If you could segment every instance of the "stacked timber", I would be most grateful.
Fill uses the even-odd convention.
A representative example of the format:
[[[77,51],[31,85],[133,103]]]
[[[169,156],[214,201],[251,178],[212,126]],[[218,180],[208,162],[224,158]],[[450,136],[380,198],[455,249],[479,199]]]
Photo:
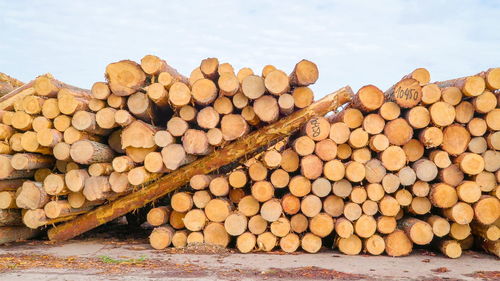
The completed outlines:
[[[22,86],[24,83],[10,76],[0,72],[0,97],[1,97],[12,91],[17,88]]]
[[[235,73],[230,63],[220,63],[214,58],[204,59],[188,78],[180,74],[163,60],[155,56],[147,55],[138,63],[127,60],[112,63],[106,67],[106,82],[96,82],[89,91],[62,83],[47,75],[38,77],[32,84],[33,94],[17,98],[2,116],[5,145],[1,157],[0,176],[2,180],[23,179],[17,189],[0,194],[1,208],[23,208],[23,223],[33,229],[73,219],[77,216],[140,188],[175,170],[267,124],[273,123],[296,110],[309,106],[313,101],[313,92],[307,87],[318,79],[318,70],[315,64],[306,60],[300,61],[290,75],[272,66],[267,66],[263,75],[256,75],[247,67]]]
[[[32,238],[38,233],[38,231],[25,227],[23,223],[21,209],[15,204],[15,193],[26,179],[23,178],[30,175],[27,173],[16,173],[9,169],[10,163],[5,159],[10,159],[14,152],[11,148],[9,141],[16,131],[9,120],[11,116],[10,112],[4,111],[2,106],[0,113],[0,140],[0,171],[2,179],[0,179],[0,244],[10,242]],[[23,83],[16,79],[2,73],[0,73],[0,97],[12,92],[16,88],[22,87]],[[5,170],[14,172],[7,176]]]
[[[148,223],[156,227],[149,237],[152,248],[161,249],[170,246],[183,247],[191,243],[209,243],[223,246],[234,245],[240,252],[269,251],[278,248],[285,252],[293,252],[299,249],[312,253],[318,252],[323,245],[336,248],[342,253],[352,255],[363,253],[378,255],[402,256],[410,254],[414,247],[431,246],[450,258],[457,258],[474,244],[498,256],[500,245],[500,194],[498,189],[500,178],[499,105],[500,67],[473,76],[447,81],[431,83],[429,72],[423,68],[415,70],[385,92],[372,85],[363,86],[346,108],[328,117],[316,117],[311,119],[298,134],[262,153],[227,173],[193,176],[189,185],[172,196],[169,204],[151,209],[147,218]]]

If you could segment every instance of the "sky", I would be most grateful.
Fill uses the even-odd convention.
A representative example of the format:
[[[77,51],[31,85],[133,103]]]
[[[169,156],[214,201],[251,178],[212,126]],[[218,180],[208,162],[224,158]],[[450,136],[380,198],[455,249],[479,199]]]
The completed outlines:
[[[217,57],[220,62],[229,62],[236,68],[249,67],[259,74],[264,65],[271,64],[289,73],[300,59],[309,59],[318,65],[320,73],[319,81],[312,88],[318,98],[349,84],[355,91],[365,84],[374,84],[384,90],[417,67],[424,67],[429,70],[433,81],[445,80],[477,73],[488,68],[500,66],[500,0],[471,1],[461,0],[450,1],[438,0],[323,1],[319,0],[263,1],[188,1],[156,1],[148,0],[96,1],[92,0],[54,1],[0,0],[0,71],[27,82],[41,74],[49,72],[61,81],[84,88],[90,88],[94,81],[103,81],[106,64],[123,59],[139,61],[145,54],[156,54],[186,76],[206,57]]]

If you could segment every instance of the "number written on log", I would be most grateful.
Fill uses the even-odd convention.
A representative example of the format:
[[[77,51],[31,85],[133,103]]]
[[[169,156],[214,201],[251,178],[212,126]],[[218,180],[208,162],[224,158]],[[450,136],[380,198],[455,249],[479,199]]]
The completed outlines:
[[[399,105],[404,108],[410,108],[416,106],[420,101],[422,97],[422,89],[418,82],[414,79],[410,78],[406,78],[397,83],[394,87],[392,94],[392,99]]]
[[[320,125],[317,118],[314,118],[310,120],[311,127],[312,129],[312,137],[317,137],[321,134],[321,130]]]
[[[412,100],[417,100],[418,98],[418,93],[415,89],[403,88],[400,86],[396,88],[395,92],[395,96],[398,98],[403,98],[407,100],[414,99]]]

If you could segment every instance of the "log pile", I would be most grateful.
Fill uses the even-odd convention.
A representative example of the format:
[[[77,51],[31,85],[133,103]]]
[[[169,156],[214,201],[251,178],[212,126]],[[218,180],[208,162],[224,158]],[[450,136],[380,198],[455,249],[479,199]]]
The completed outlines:
[[[0,181],[7,187],[0,191],[0,209],[24,210],[22,214],[24,224],[33,229],[66,221],[153,182],[159,178],[240,138],[297,110],[309,106],[314,101],[312,91],[307,87],[318,79],[318,70],[315,64],[306,60],[300,61],[289,76],[273,66],[267,66],[263,75],[255,75],[247,67],[235,73],[230,63],[220,63],[214,58],[204,59],[188,78],[182,75],[158,57],[147,54],[139,64],[128,60],[112,63],[106,67],[106,82],[95,82],[90,91],[62,83],[49,75],[41,76],[16,94],[2,112],[0,166]]]
[[[308,122],[299,133],[225,173],[200,174],[192,177],[189,185],[172,195],[169,203],[150,209],[146,222],[155,227],[149,238],[152,248],[181,247],[194,243],[209,243],[227,247],[232,244],[241,252],[281,250],[285,252],[293,252],[301,249],[310,253],[318,252],[322,246],[334,247],[344,254],[353,255],[364,253],[374,255],[404,256],[410,254],[414,247],[431,246],[449,258],[458,258],[464,250],[472,248],[474,244],[488,252],[498,256],[500,247],[500,193],[499,189],[500,169],[500,107],[498,90],[500,86],[500,67],[468,77],[448,81],[429,83],[430,77],[428,70],[418,69],[407,75],[385,92],[372,85],[363,86],[346,108],[327,117],[315,117]]]
[[[22,86],[24,83],[6,74],[0,72],[0,97],[1,97],[12,91],[17,88]]]
[[[269,64],[257,75],[247,67],[235,72],[232,66],[212,58],[205,59],[188,77],[182,75],[160,58],[148,54],[138,63],[126,59],[106,66],[106,82],[95,82],[89,91],[65,84],[46,74],[0,98],[0,243],[33,236],[40,227],[55,225],[47,234],[52,241],[68,239],[152,202],[154,206],[148,206],[147,222],[155,228],[149,238],[153,248],[182,247],[192,243],[209,243],[226,247],[234,245],[240,252],[269,251],[279,248],[285,252],[304,251],[315,254],[325,245],[350,255],[361,254],[400,256],[409,255],[414,247],[430,246],[452,259],[475,245],[498,256],[500,247],[500,152],[500,67],[467,77],[431,83],[428,70],[420,68],[405,76],[385,92],[373,85],[362,86],[347,106],[326,117],[327,112],[350,99],[350,88],[344,88],[316,103],[309,87],[319,78],[315,63],[301,60],[289,74]],[[160,198],[186,182],[190,182],[172,195]],[[253,155],[264,144],[271,147]]]

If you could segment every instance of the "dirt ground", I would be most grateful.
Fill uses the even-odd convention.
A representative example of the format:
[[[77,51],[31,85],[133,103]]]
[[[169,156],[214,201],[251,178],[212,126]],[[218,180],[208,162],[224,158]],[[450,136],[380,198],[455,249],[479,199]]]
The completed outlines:
[[[326,249],[317,254],[298,253],[285,255],[281,252],[245,254],[241,254],[222,249],[197,246],[181,250],[172,249],[160,251],[151,249],[144,238],[123,240],[96,238],[88,238],[60,243],[46,242],[42,241],[17,243],[0,247],[0,280],[70,280],[74,281],[87,280],[244,280],[467,280],[500,280],[500,261],[494,257],[475,252],[469,251],[461,258],[456,260],[449,259],[424,250],[416,250],[410,257],[394,258],[383,256],[348,256]]]

